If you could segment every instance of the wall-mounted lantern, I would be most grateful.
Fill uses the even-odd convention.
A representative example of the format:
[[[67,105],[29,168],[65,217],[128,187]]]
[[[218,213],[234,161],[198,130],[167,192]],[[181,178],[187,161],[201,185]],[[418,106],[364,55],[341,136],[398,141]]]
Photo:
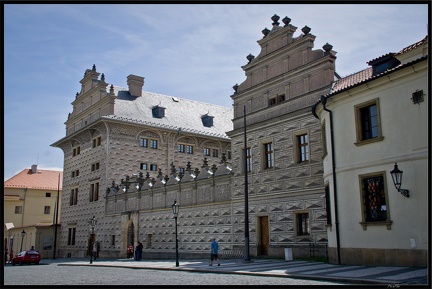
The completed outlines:
[[[394,168],[391,172],[390,171],[393,181],[393,182],[398,192],[399,192],[404,196],[408,198],[409,196],[409,190],[403,189],[401,189],[402,177],[403,171],[399,170],[398,167],[397,163],[395,163]]]

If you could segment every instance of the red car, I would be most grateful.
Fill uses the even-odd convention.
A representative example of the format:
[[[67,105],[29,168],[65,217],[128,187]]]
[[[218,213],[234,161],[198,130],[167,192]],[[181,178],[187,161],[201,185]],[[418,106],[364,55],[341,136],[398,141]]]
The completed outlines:
[[[26,263],[29,264],[34,263],[38,265],[41,259],[41,256],[38,251],[32,250],[28,250],[30,251],[23,251],[21,252],[13,258],[12,263],[12,265],[16,265],[17,264],[22,265]]]

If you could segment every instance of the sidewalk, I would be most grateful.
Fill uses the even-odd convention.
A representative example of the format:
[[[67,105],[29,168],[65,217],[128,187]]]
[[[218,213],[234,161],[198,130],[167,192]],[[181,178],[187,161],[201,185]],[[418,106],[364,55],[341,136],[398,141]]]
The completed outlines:
[[[361,266],[337,265],[320,262],[298,261],[291,261],[287,262],[282,260],[266,259],[252,259],[250,263],[242,260],[221,260],[221,266],[217,266],[216,262],[211,266],[209,266],[209,260],[179,260],[179,267],[175,267],[175,260],[147,260],[135,261],[131,259],[96,259],[91,265],[88,259],[69,259],[64,258],[52,260],[42,260],[46,263],[58,263],[57,266],[93,266],[118,267],[140,269],[169,270],[176,270],[200,272],[212,273],[235,274],[245,274],[261,276],[270,276],[340,282],[355,284],[385,284],[400,285],[405,284],[428,285],[428,269],[415,267],[375,266]]]

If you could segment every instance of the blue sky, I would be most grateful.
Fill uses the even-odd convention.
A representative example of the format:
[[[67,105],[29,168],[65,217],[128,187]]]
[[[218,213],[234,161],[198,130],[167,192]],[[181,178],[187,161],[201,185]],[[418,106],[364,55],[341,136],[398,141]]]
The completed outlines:
[[[429,33],[428,12],[430,7],[425,4],[207,4],[4,4],[4,181],[36,163],[39,169],[63,170],[63,150],[49,146],[66,135],[64,122],[72,108],[71,103],[81,88],[80,83],[86,69],[90,69],[94,63],[98,72],[104,73],[106,82],[118,86],[127,87],[126,78],[130,73],[145,77],[143,90],[166,95],[196,100],[230,107],[232,103],[230,96],[233,92],[232,86],[245,80],[245,74],[241,67],[247,63],[246,56],[250,53],[256,56],[261,52],[257,41],[263,38],[262,29],[272,29],[272,17],[275,13],[281,17],[279,23],[286,16],[292,19],[290,24],[299,27],[293,37],[301,35],[301,28],[307,25],[316,37],[314,49],[321,49],[328,41],[337,53],[336,72],[343,77],[368,67],[366,62],[390,52],[395,52],[424,38]]]

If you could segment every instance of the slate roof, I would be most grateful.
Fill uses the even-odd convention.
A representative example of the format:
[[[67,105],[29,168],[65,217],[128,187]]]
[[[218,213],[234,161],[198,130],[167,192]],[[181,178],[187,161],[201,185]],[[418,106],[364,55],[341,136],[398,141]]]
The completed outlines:
[[[62,171],[46,170],[39,170],[38,168],[36,173],[32,173],[32,169],[24,169],[19,173],[4,182],[4,188],[26,188],[30,189],[53,190],[62,189],[62,183],[63,173]],[[59,173],[60,175],[60,187],[58,186],[59,180]]]
[[[229,139],[225,133],[232,130],[233,109],[208,103],[185,99],[154,93],[143,91],[142,96],[138,97],[130,95],[128,89],[114,86],[114,92],[117,96],[114,107],[114,115],[107,115],[102,118],[106,118],[135,123],[148,125],[157,128],[171,129],[173,130],[206,135],[220,138]],[[156,106],[165,108],[165,113],[164,117],[160,118],[153,117],[152,108]],[[213,117],[213,126],[209,127],[204,126],[201,117],[208,114]]]

